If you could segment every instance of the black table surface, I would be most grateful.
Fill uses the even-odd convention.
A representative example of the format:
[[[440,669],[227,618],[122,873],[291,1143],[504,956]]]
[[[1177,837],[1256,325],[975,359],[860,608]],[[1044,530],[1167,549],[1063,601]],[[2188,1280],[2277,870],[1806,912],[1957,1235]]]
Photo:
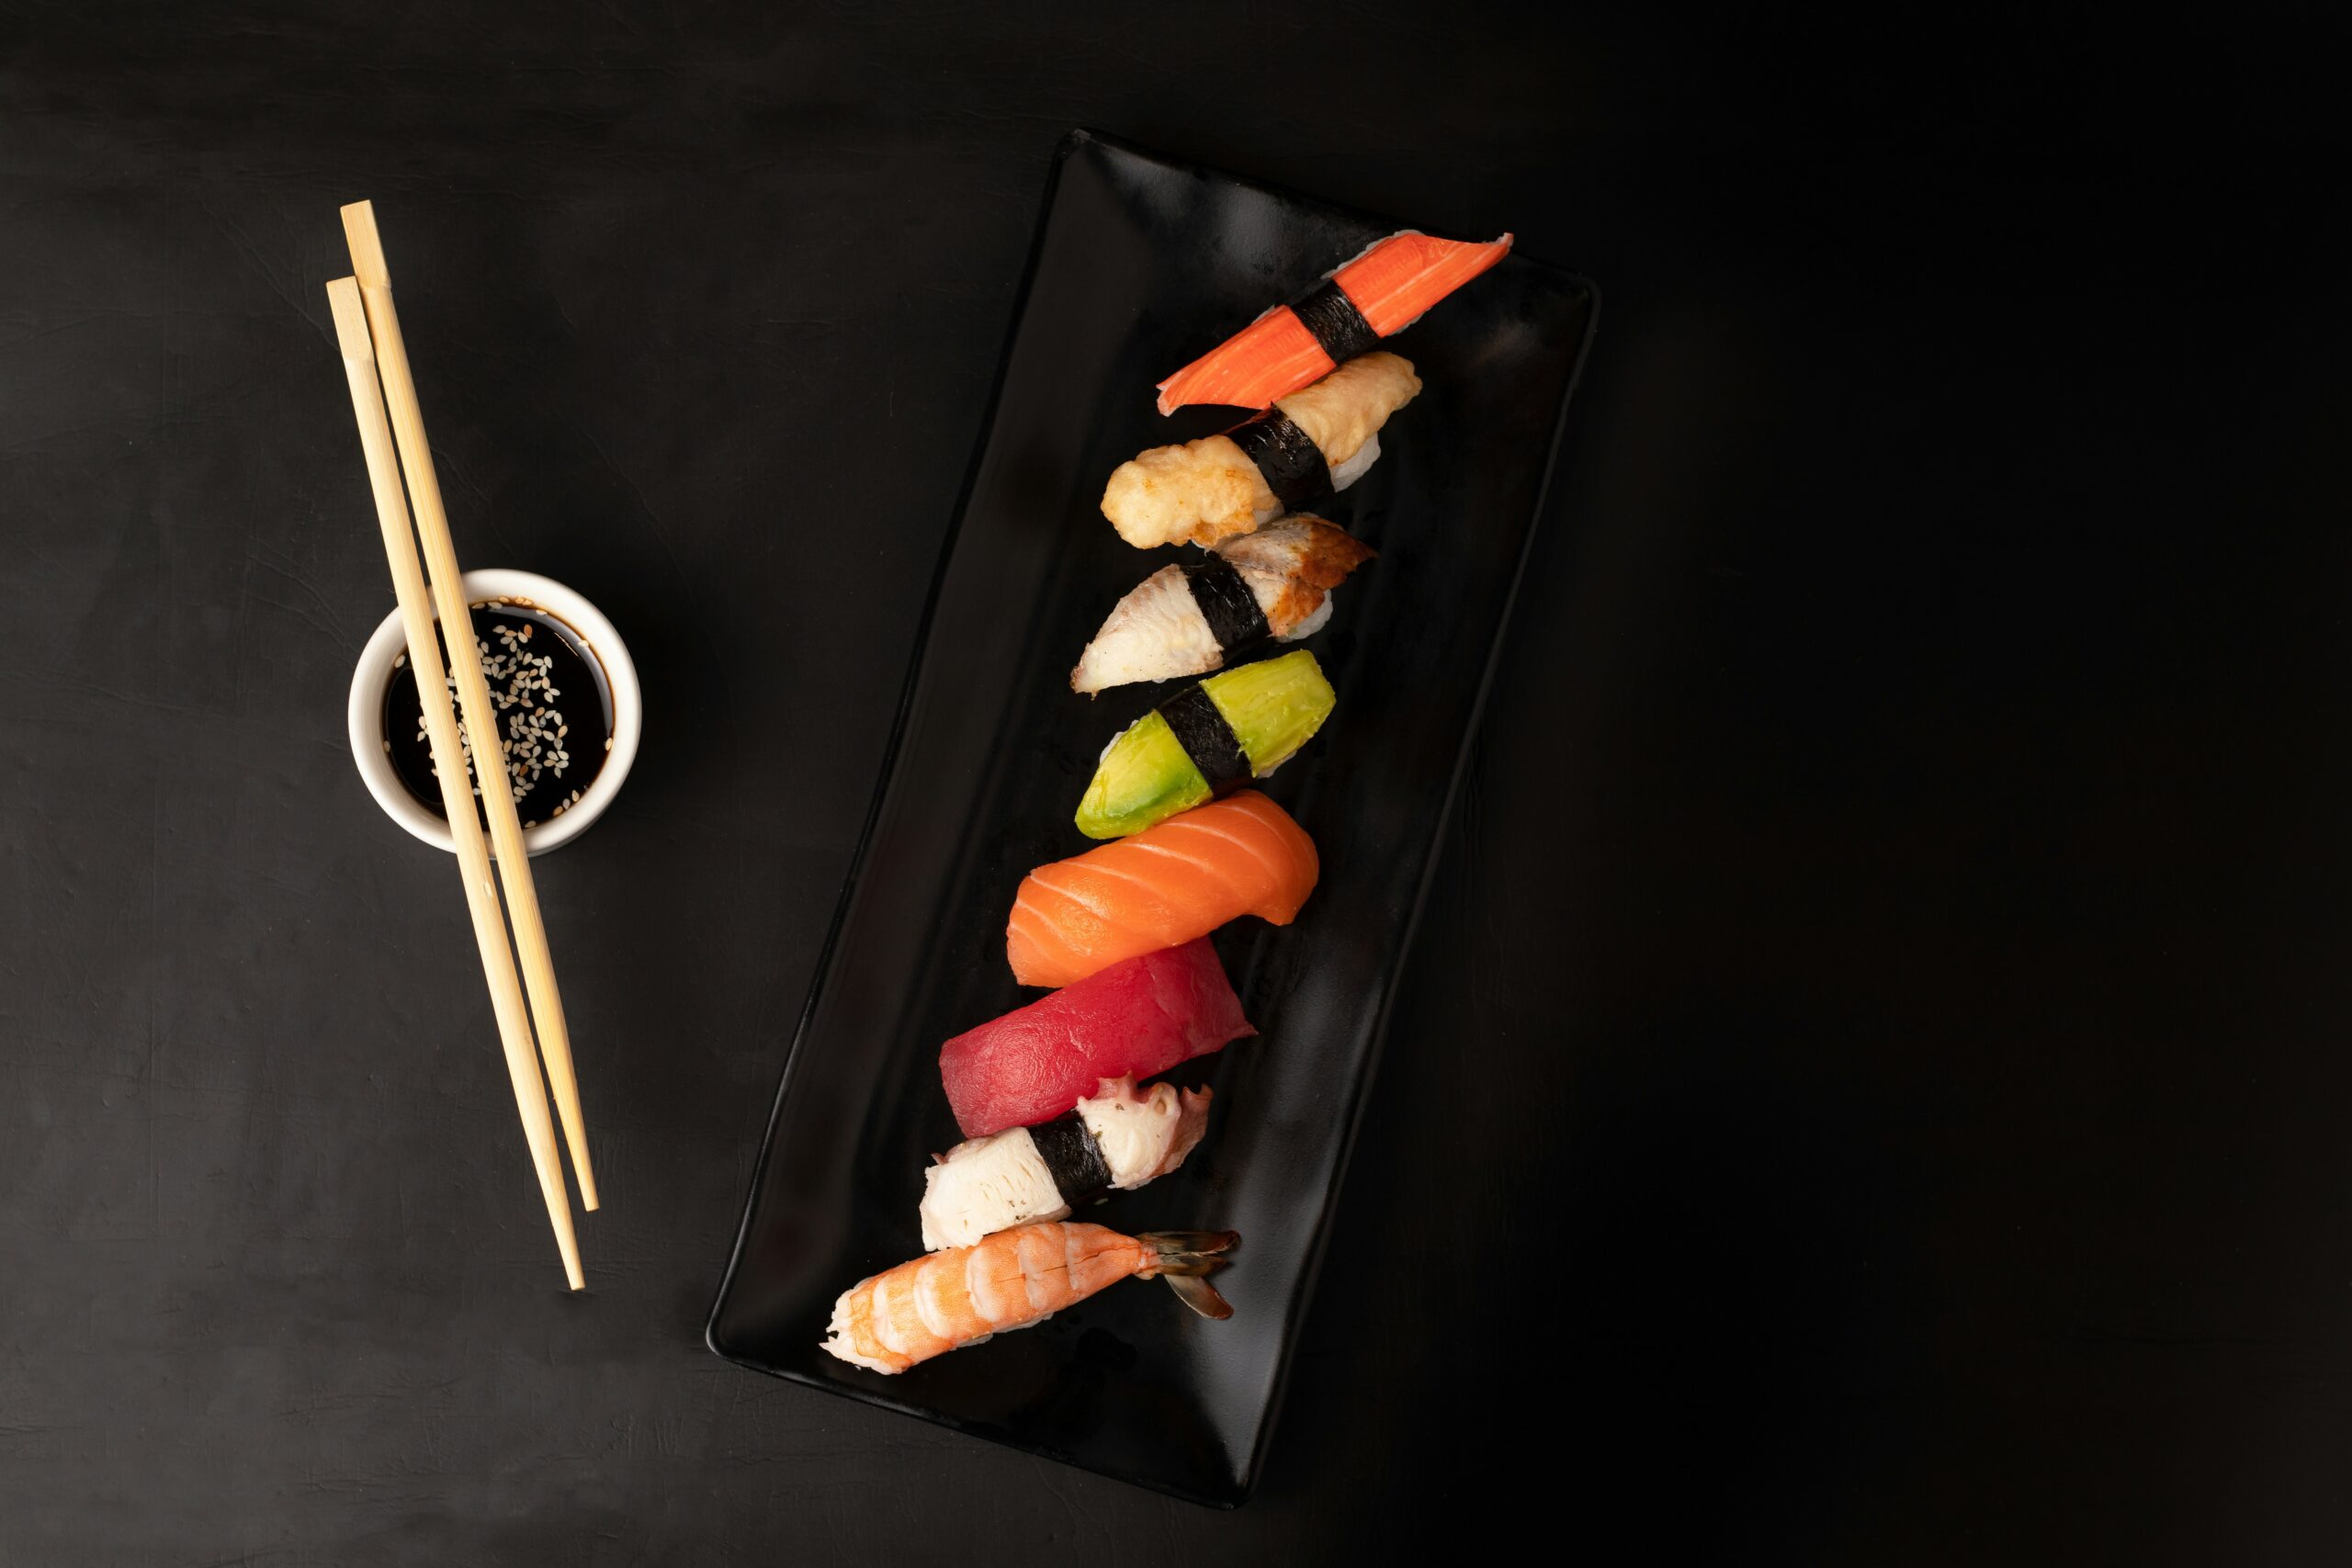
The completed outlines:
[[[2194,28],[1954,15],[1876,34],[1790,17],[1360,5],[1310,26],[1275,7],[270,6],[0,6],[0,1562],[1278,1562],[1359,1555],[1521,1517],[1581,1561],[2342,1562],[2352,1551],[2352,625],[2338,38],[2214,12]],[[1054,144],[1076,124],[1466,236],[1499,231],[1600,282],[1602,325],[1425,931],[1416,950],[1261,1494],[1236,1513],[1200,1509],[722,1365],[700,1339],[780,1064],[877,772],[915,622],[982,416]],[[386,820],[353,775],[342,716],[353,657],[391,600],[321,286],[346,269],[335,207],[376,199],[462,557],[563,579],[618,623],[647,682],[647,748],[607,819],[539,868],[607,1204],[582,1226],[591,1289],[562,1292],[451,869]],[[1070,388],[1070,417],[1143,389]]]

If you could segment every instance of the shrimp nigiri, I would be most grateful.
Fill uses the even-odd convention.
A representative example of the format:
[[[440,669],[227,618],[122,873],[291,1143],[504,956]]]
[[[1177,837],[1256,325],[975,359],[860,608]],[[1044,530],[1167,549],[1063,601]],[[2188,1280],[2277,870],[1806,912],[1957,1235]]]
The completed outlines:
[[[1277,399],[1269,412],[1224,434],[1147,450],[1113,472],[1101,508],[1126,543],[1142,549],[1186,540],[1208,548],[1351,486],[1379,456],[1378,434],[1389,418],[1419,393],[1422,386],[1409,361],[1380,351],[1350,360],[1313,384]]]
[[[1223,1264],[1222,1255],[1239,1239],[1234,1233],[1168,1232],[1129,1236],[1093,1224],[1048,1222],[1001,1231],[974,1245],[934,1252],[863,1280],[838,1298],[822,1348],[841,1360],[892,1375],[936,1356],[985,1340],[993,1334],[1034,1325],[1124,1279],[1163,1277],[1190,1308],[1210,1318],[1227,1318],[1233,1309],[1203,1277]]]
[[[1213,351],[1159,384],[1158,410],[1163,416],[1186,404],[1206,403],[1262,409],[1407,327],[1444,298],[1500,261],[1512,245],[1510,233],[1486,243],[1449,241],[1406,230],[1379,242],[1332,272],[1322,285],[1293,305],[1275,306]]]

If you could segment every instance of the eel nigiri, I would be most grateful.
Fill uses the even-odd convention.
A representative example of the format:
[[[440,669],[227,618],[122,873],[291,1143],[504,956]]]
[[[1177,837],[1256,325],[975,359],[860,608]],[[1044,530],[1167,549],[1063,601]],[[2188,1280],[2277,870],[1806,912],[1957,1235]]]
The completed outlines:
[[[1033,871],[1022,883],[1008,925],[1006,951],[1014,976],[1024,986],[1066,987],[1122,960],[1200,937],[1247,913],[1277,924],[1289,924],[1316,884],[1319,868],[1314,842],[1278,806],[1259,792],[1245,790],[1169,818],[1142,832]]]
[[[1163,416],[1186,404],[1205,403],[1262,409],[1406,328],[1444,298],[1500,261],[1513,242],[1510,233],[1487,243],[1449,241],[1407,230],[1377,243],[1328,276],[1325,282],[1295,304],[1275,306],[1227,341],[1159,385],[1158,410]]]
[[[1072,1110],[1107,1077],[1147,1078],[1254,1032],[1211,944],[1204,938],[1108,964],[1054,994],[958,1035],[943,1045],[939,1065],[950,1106],[967,1140],[1046,1122]]]
[[[1272,410],[1226,433],[1147,451],[1115,469],[1106,487],[1101,508],[1125,541],[1140,549],[1186,541],[1207,547],[1306,506],[1351,483],[1378,457],[1377,432],[1422,389],[1410,363],[1393,354],[1375,352],[1351,360],[1313,384],[1276,400]]]
[[[1204,1133],[1211,1097],[1206,1089],[1181,1091],[1165,1082],[1139,1093],[1132,1077],[1102,1079],[1094,1093],[1057,1118],[1029,1127],[1017,1127],[956,1145],[927,1169],[920,1213],[925,1250],[974,1244],[986,1235],[1021,1224],[1063,1219],[1076,1207],[1097,1201],[1110,1191],[1136,1189],[1179,1168]]]
[[[1106,748],[1075,815],[1078,830],[1093,839],[1123,838],[1275,771],[1317,733],[1335,705],[1336,695],[1311,651],[1300,650],[1221,672],[1187,686],[1127,728]]]
[[[1268,641],[1294,641],[1314,634],[1329,621],[1331,592],[1374,552],[1344,530],[1318,517],[1298,513],[1221,542],[1201,560],[1160,568],[1119,602],[1084,650],[1070,678],[1072,691],[1091,694],[1122,684],[1207,673]]]
[[[1232,1309],[1204,1278],[1239,1239],[1234,1233],[1166,1232],[1130,1236],[1092,1224],[1043,1223],[1001,1231],[972,1246],[934,1252],[863,1280],[838,1298],[822,1348],[842,1360],[882,1373],[893,1375],[940,1354],[983,1341],[993,1334],[1034,1325],[1124,1279],[1164,1277],[1191,1309],[1211,1318],[1228,1318]]]

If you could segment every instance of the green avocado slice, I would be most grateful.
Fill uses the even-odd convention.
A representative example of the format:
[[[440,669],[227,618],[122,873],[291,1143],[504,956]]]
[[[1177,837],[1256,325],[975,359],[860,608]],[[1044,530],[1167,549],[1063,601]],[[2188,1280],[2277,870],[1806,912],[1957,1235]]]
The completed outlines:
[[[1130,835],[1212,798],[1212,789],[1157,709],[1125,729],[1105,750],[1076,813],[1076,827],[1091,839],[1111,839]],[[1250,761],[1253,777],[1264,778],[1291,758],[1318,730],[1334,707],[1337,696],[1312,653],[1303,649],[1214,674],[1197,683],[1231,728]]]

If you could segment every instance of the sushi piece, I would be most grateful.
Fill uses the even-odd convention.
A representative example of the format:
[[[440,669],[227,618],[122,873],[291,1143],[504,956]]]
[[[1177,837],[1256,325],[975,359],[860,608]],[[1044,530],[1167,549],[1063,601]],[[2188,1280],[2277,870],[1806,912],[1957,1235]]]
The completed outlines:
[[[1211,944],[1204,938],[1111,964],[1059,991],[947,1041],[940,1053],[942,1078],[952,1111],[966,1139],[980,1139],[1011,1128],[1033,1126],[1068,1113],[1108,1078],[1145,1079],[1254,1032]]]
[[[1071,690],[1090,695],[1116,685],[1206,673],[1268,642],[1298,640],[1320,629],[1329,620],[1331,591],[1374,553],[1346,531],[1317,516],[1294,514],[1217,544],[1203,559],[1161,568],[1122,599],[1086,648],[1070,678]]]
[[[844,1361],[885,1374],[896,1374],[932,1358],[1046,1319],[1124,1279],[1165,1277],[1186,1305],[1205,1317],[1230,1317],[1232,1308],[1203,1277],[1223,1264],[1222,1255],[1239,1240],[1232,1232],[1165,1232],[1129,1236],[1092,1224],[1043,1223],[999,1232],[974,1245],[932,1253],[861,1281],[838,1298],[822,1348]]]
[[[1513,243],[1510,233],[1487,243],[1449,241],[1406,230],[1379,242],[1331,273],[1321,285],[1294,304],[1276,306],[1223,344],[1159,385],[1158,408],[1164,416],[1182,405],[1204,403],[1262,409],[1406,328],[1444,298],[1500,261]]]
[[[1067,987],[1125,959],[1204,936],[1238,917],[1250,913],[1275,924],[1289,924],[1315,885],[1319,868],[1313,840],[1277,806],[1259,792],[1245,790],[1161,821],[1147,830],[1033,871],[1022,883],[1006,931],[1008,957],[1017,981],[1029,986]]]
[[[928,1168],[919,1213],[925,1250],[969,1245],[994,1232],[1031,1222],[1062,1220],[1076,1207],[1097,1201],[1112,1190],[1133,1190],[1179,1168],[1205,1131],[1211,1095],[1206,1089],[1181,1091],[1163,1082],[1140,1094],[1132,1077],[1102,1079],[1094,1094],[1060,1116],[1032,1127],[1018,1127],[956,1145]]]
[[[1226,433],[1146,451],[1114,471],[1101,506],[1125,542],[1141,549],[1186,541],[1207,547],[1306,506],[1354,482],[1378,457],[1377,434],[1389,417],[1419,393],[1421,384],[1408,362],[1391,353],[1371,353],[1349,361],[1315,383],[1277,400],[1270,411]]]
[[[1097,840],[1125,837],[1274,772],[1317,733],[1334,707],[1336,695],[1311,651],[1301,650],[1222,672],[1187,686],[1123,731],[1106,748],[1075,815],[1080,832]]]

